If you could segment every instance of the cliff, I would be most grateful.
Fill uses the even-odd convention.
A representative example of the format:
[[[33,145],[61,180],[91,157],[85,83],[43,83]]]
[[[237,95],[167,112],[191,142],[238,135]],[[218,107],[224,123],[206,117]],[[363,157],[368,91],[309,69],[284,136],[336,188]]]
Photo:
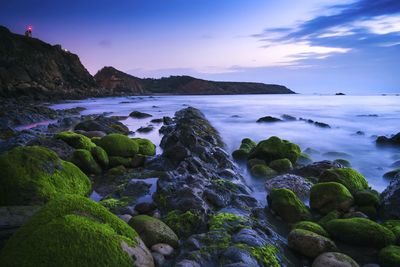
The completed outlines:
[[[199,79],[188,76],[171,76],[166,78],[156,79],[149,79],[151,78],[142,79],[122,72],[117,70],[112,67],[104,67],[94,76],[97,82],[106,90],[112,90],[117,92],[121,92],[137,94],[161,94],[184,95],[211,95],[234,94],[293,94],[294,92],[282,85],[269,84],[246,82],[218,82]]]
[[[53,46],[35,38],[31,38],[16,34],[10,32],[7,28],[0,26],[0,96],[5,97],[11,97],[26,96],[36,98],[72,98],[92,94],[91,91],[96,85],[94,79],[81,63],[78,56],[64,50],[58,45]]]

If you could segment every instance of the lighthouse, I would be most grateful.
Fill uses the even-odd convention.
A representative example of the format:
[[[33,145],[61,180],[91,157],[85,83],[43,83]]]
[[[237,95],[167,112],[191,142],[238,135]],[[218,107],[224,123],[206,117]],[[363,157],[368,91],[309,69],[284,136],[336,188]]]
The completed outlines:
[[[29,25],[26,30],[25,32],[25,36],[28,37],[32,37],[32,27],[33,26]]]

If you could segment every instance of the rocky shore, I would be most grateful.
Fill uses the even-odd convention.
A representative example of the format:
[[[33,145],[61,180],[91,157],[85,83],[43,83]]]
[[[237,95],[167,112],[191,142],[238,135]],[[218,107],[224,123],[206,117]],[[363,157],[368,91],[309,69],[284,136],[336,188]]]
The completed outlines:
[[[160,128],[162,154],[155,154],[156,145],[147,139],[127,137],[131,133],[121,119],[107,114],[81,116],[82,109],[54,110],[33,102],[22,105],[7,101],[0,115],[0,170],[0,261],[3,266],[253,266],[399,266],[400,244],[400,176],[395,174],[388,188],[381,194],[370,188],[366,179],[357,170],[347,167],[344,161],[330,161],[314,162],[294,143],[271,136],[258,143],[246,137],[231,157],[225,150],[224,140],[199,110],[189,107],[176,112],[175,116],[156,119],[164,125]],[[253,188],[246,183],[240,166],[246,166],[253,177],[265,180],[265,189],[268,194],[266,206],[253,197]],[[41,120],[48,123],[28,129],[16,127],[22,124],[35,124]],[[132,111],[130,115],[138,120],[147,114]]]

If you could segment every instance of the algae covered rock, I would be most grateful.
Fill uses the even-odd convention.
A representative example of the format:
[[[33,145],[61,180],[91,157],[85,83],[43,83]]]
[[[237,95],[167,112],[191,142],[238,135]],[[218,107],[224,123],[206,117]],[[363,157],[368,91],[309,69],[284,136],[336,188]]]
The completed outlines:
[[[110,134],[106,136],[97,141],[97,144],[105,150],[109,156],[132,157],[139,153],[139,146],[138,142],[124,135],[120,134]]]
[[[328,222],[326,228],[329,233],[333,237],[346,243],[357,245],[374,247],[381,248],[388,245],[394,244],[395,240],[395,236],[390,230],[383,226],[375,222],[368,219],[362,218],[350,218],[348,219],[335,219]]]
[[[273,136],[268,139],[259,142],[249,156],[249,158],[257,158],[262,159],[269,163],[274,160],[287,158],[294,164],[296,163],[297,159],[301,153],[300,147],[297,145],[286,140],[282,140],[275,136]]]
[[[388,246],[382,249],[381,250],[379,253],[379,262],[382,267],[396,267],[400,266],[400,246],[391,245],[393,246]]]
[[[400,245],[400,220],[387,220],[389,221],[385,221],[382,225],[386,227],[387,228],[392,231],[396,238],[396,244]]]
[[[336,168],[334,169],[330,169],[325,171],[319,178],[319,182],[335,182],[343,184],[352,194],[358,191],[368,189],[368,183],[364,176],[357,171],[353,169],[349,168]]]
[[[310,205],[311,209],[316,210],[323,214],[327,214],[330,212],[335,210],[346,211],[351,207],[354,201],[353,197],[349,191],[346,187],[339,183],[333,182],[327,182],[325,183],[320,183],[313,185],[310,191]]]
[[[293,168],[293,166],[290,160],[285,158],[284,159],[280,159],[274,160],[270,162],[269,167],[280,173],[283,173],[291,171]]]
[[[159,243],[165,243],[170,245],[176,248],[178,245],[178,238],[174,232],[162,221],[153,217],[146,215],[139,215],[133,217],[129,222],[130,226],[137,231],[141,238],[148,247],[152,246]]]
[[[109,159],[107,154],[105,150],[102,148],[98,146],[95,147],[91,149],[91,153],[93,157],[100,166],[104,169],[108,168],[109,163]]]
[[[297,222],[303,220],[307,220],[311,218],[311,215],[308,209],[304,204],[291,190],[285,189],[272,189],[267,197],[268,204],[271,209],[278,214],[281,218],[287,222],[292,223]]]
[[[314,258],[322,253],[326,252],[335,251],[337,250],[336,246],[334,242],[328,238],[317,234],[307,230],[299,229],[294,229],[289,233],[288,240],[288,246],[298,252],[307,257]]]
[[[324,228],[320,225],[314,222],[310,221],[301,221],[293,225],[292,229],[300,229],[307,230],[320,235],[322,236],[329,237],[329,235]]]
[[[241,144],[238,150],[233,151],[232,156],[235,160],[246,160],[253,149],[256,147],[256,143],[249,138],[244,138],[241,142]]]
[[[374,190],[366,189],[367,190],[358,191],[358,192],[354,194],[355,202],[357,205],[362,206],[372,206],[376,207],[379,205],[380,201],[380,197],[378,192]]]
[[[272,169],[266,165],[264,164],[257,164],[253,166],[252,166],[250,170],[250,172],[254,177],[259,178],[269,178],[277,175],[277,172]]]
[[[156,151],[156,147],[150,140],[142,138],[132,138],[132,140],[134,140],[138,143],[139,147],[139,149],[138,153],[142,155],[148,156],[152,156],[155,155]]]
[[[49,202],[22,227],[14,234],[0,253],[0,261],[4,267],[11,266],[69,266],[154,266],[153,260],[150,253],[135,231],[124,222],[100,205],[84,197],[73,195],[66,195]]]
[[[78,149],[76,150],[75,150],[72,156],[71,161],[73,163],[81,169],[84,173],[89,174],[100,174],[102,170],[100,166],[93,157],[91,153],[87,150],[83,149]]]
[[[196,232],[197,228],[200,227],[201,222],[202,222],[200,217],[190,211],[185,211],[187,212],[181,213],[176,210],[169,212],[165,218],[163,218],[163,221],[180,237],[187,237]]]
[[[60,194],[69,194],[88,195],[91,191],[91,184],[88,178],[78,167],[71,163],[61,160],[56,153],[46,148],[35,146],[29,147],[19,147],[0,155],[0,168],[1,172],[0,179],[0,206],[11,205],[23,205],[42,204]]]
[[[359,265],[350,257],[345,254],[337,252],[327,252],[320,254],[314,261],[311,267],[359,267]]]
[[[55,135],[55,139],[59,139],[65,142],[76,149],[85,149],[90,151],[91,149],[92,148],[96,146],[91,140],[91,139],[83,135],[72,132],[61,132]]]
[[[151,114],[145,113],[138,111],[134,111],[130,113],[129,116],[134,118],[141,119],[152,117],[152,115]]]

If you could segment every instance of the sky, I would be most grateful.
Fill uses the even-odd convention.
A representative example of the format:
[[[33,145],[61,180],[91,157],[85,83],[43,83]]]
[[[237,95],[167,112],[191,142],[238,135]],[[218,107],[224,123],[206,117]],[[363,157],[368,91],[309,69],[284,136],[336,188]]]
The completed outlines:
[[[400,0],[222,0],[99,0],[95,1],[1,0],[0,24],[17,33],[23,33],[27,25],[33,25],[33,36],[53,44],[59,44],[77,55],[92,75],[104,66],[110,66],[139,77],[159,77],[173,75],[188,75],[205,79],[227,81],[247,81],[282,84],[299,93],[318,94],[341,92],[352,94],[400,93]]]

